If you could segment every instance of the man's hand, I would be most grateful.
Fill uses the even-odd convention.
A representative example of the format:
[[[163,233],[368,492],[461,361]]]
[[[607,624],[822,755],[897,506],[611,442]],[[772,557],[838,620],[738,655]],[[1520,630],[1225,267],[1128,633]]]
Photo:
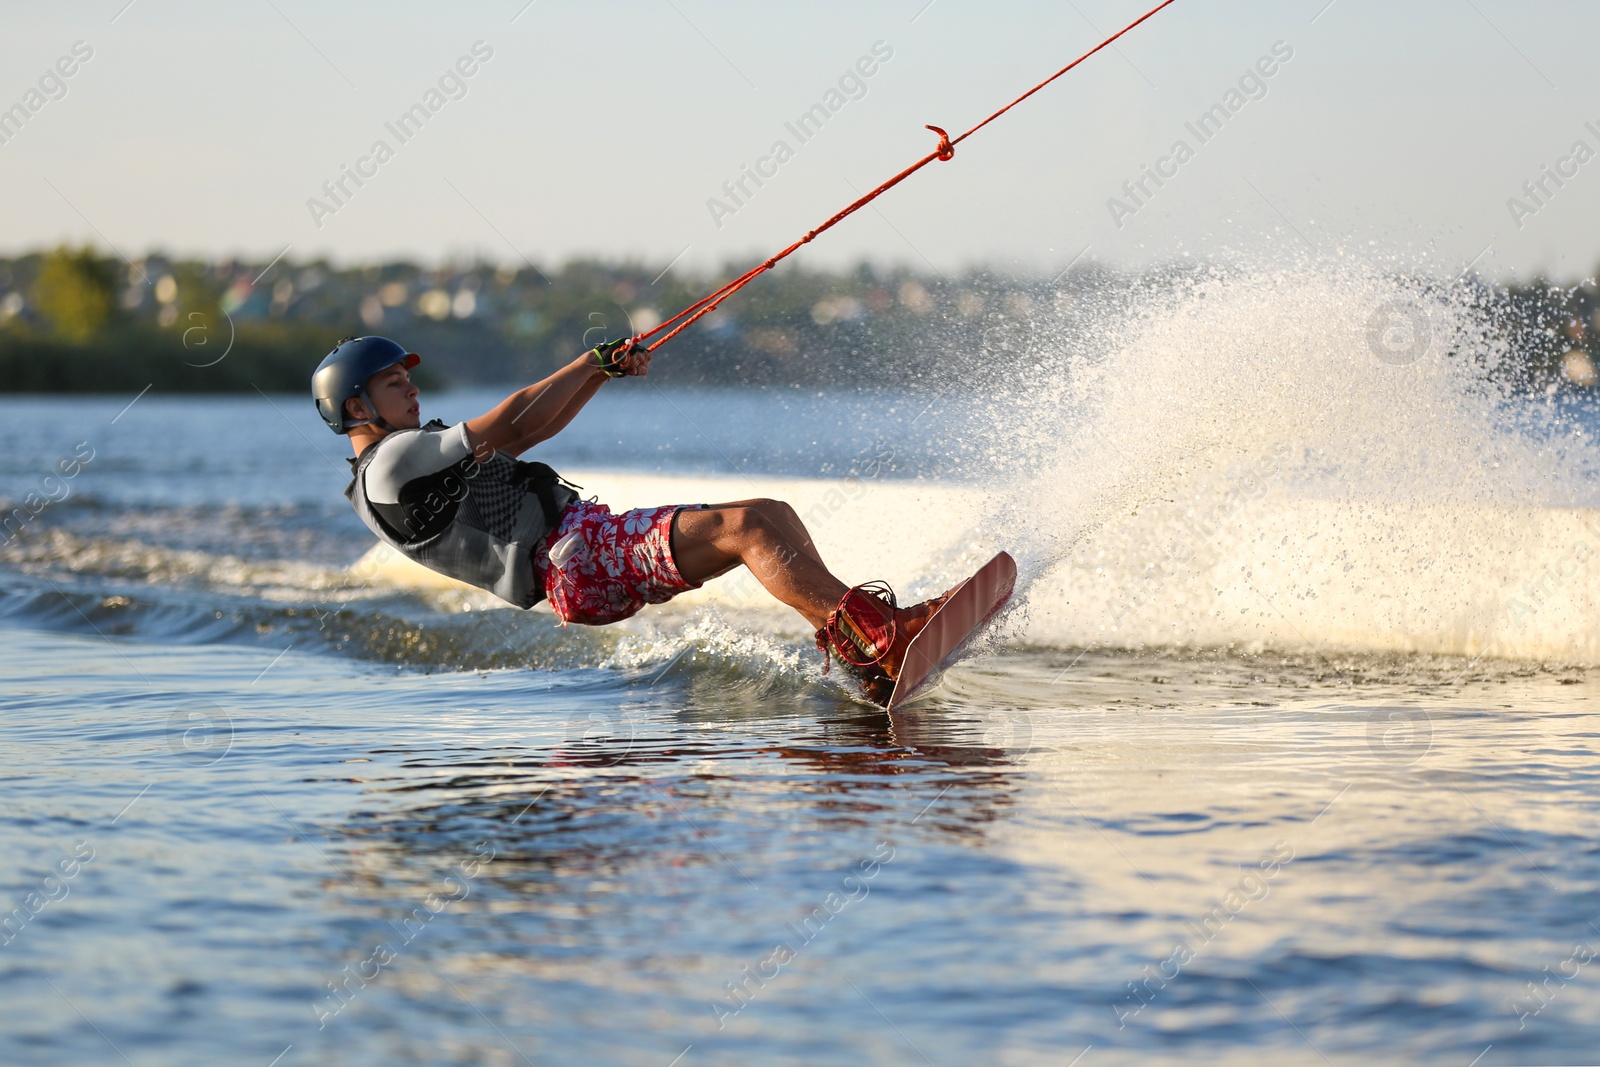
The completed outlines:
[[[634,376],[646,376],[653,354],[641,346],[636,346],[632,338],[625,338],[614,341],[605,342],[591,350],[595,360],[595,366],[609,377]]]
[[[647,376],[653,355],[651,351],[642,347],[635,347],[630,350],[627,356],[624,371],[624,376]]]

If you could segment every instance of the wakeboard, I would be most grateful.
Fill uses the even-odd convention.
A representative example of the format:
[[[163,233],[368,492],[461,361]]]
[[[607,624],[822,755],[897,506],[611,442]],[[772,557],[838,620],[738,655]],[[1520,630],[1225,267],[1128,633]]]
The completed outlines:
[[[1015,560],[1002,550],[970,577],[952,590],[908,646],[897,678],[886,700],[880,701],[887,710],[895,710],[932,686],[944,670],[959,659],[968,642],[1009,600],[1014,590],[1016,575]]]

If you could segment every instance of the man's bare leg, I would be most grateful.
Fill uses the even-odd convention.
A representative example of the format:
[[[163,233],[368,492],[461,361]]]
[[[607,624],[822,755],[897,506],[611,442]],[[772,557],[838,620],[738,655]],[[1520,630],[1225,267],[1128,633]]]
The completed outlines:
[[[674,518],[671,545],[679,572],[687,581],[699,584],[742,564],[777,599],[796,610],[814,627],[821,627],[848,591],[848,587],[828,571],[798,515],[783,501],[757,499],[679,511]]]
[[[797,555],[806,555],[826,570],[826,565],[817,549],[811,536],[793,507],[785,502],[766,498],[757,498],[710,506],[716,508],[756,508],[772,522],[785,544],[779,555],[780,561],[787,562]]]

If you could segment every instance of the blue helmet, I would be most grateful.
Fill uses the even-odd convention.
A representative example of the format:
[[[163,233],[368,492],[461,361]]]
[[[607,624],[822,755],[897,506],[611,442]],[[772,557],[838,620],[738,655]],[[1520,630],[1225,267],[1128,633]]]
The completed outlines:
[[[365,383],[373,374],[399,363],[409,370],[421,362],[420,357],[393,341],[380,336],[346,337],[322,360],[312,377],[312,393],[318,412],[335,434],[346,434],[353,426],[363,424],[346,416],[344,408],[345,400],[363,395]]]

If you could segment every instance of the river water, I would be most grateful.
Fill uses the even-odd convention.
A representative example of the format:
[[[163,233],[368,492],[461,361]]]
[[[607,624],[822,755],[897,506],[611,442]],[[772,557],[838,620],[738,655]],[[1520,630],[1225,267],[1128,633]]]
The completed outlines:
[[[661,391],[639,381],[612,384],[569,432],[536,453],[616,507],[776,494],[794,501],[847,581],[887,578],[907,597],[944,587],[1000,546],[1023,565],[1017,606],[930,697],[888,717],[825,678],[804,627],[738,577],[613,628],[571,629],[365,557],[373,542],[340,496],[349,468],[303,396],[12,398],[0,402],[0,491],[13,520],[0,551],[0,724],[6,749],[0,1062],[178,1064],[678,1064],[1515,1063],[1592,1061],[1600,1001],[1600,802],[1593,664],[1600,660],[1594,413],[1582,399],[1504,396],[1483,368],[1496,342],[1467,306],[1367,279],[1323,276],[1184,283],[1094,337],[1063,330],[1059,371],[901,394]],[[1372,358],[1366,322],[1401,297],[1432,315],[1438,344],[1410,359]],[[424,397],[424,414],[452,420],[484,410],[493,394]]]

